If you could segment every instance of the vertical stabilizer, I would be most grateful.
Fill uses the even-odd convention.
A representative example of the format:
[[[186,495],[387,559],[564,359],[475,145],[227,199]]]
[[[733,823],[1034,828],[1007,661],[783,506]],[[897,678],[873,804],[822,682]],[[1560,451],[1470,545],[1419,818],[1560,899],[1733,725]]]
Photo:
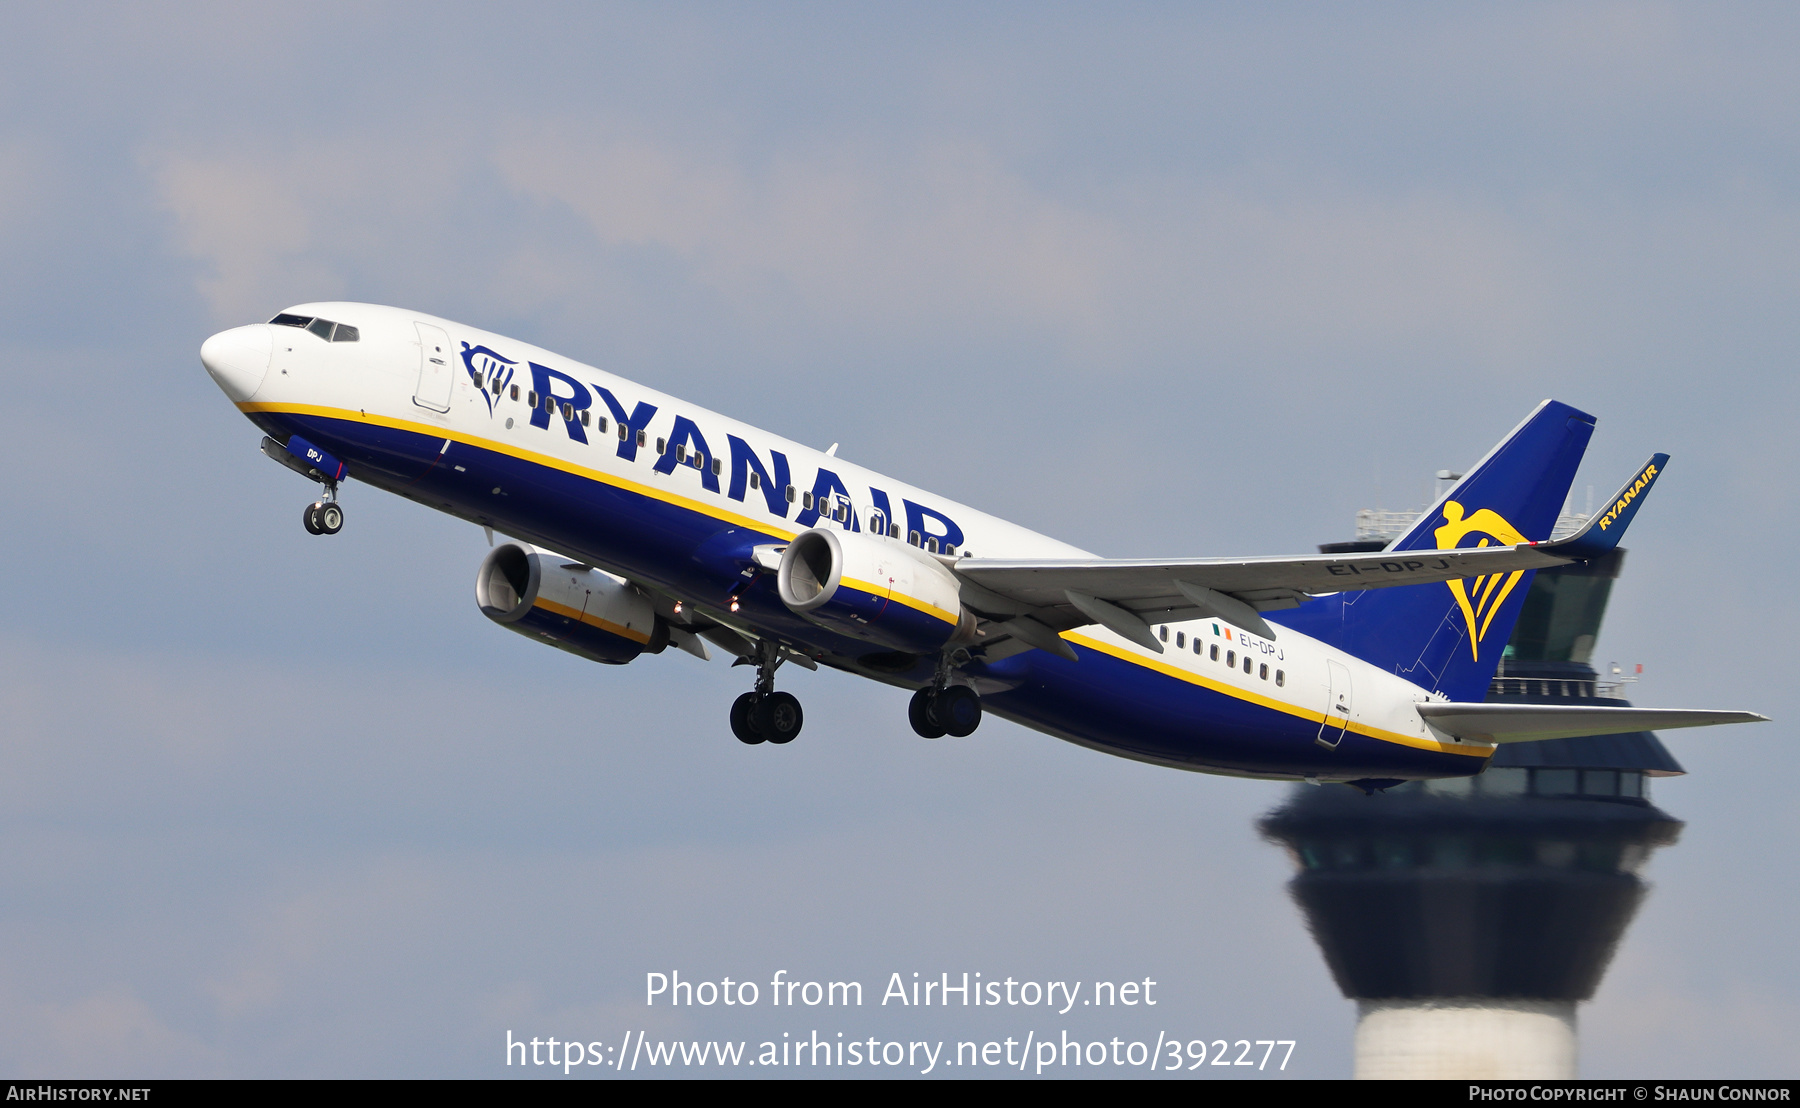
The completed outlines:
[[[1439,583],[1322,596],[1290,611],[1266,613],[1266,618],[1327,642],[1458,701],[1481,701],[1532,583],[1530,570]],[[1548,540],[1594,428],[1595,418],[1568,405],[1547,399],[1387,549],[1395,551],[1465,548]]]

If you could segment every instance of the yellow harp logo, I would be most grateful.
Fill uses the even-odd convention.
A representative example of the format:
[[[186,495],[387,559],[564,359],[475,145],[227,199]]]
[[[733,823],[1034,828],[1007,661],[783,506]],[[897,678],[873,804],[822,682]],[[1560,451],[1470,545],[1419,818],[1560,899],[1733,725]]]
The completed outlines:
[[[1523,570],[1447,581],[1465,618],[1472,656],[1479,662],[1479,645],[1495,615],[1523,575]],[[1523,544],[1529,540],[1499,514],[1489,509],[1480,509],[1465,518],[1463,505],[1449,500],[1444,507],[1445,525],[1433,531],[1439,550],[1456,549],[1464,538],[1478,533],[1483,536],[1475,546]]]

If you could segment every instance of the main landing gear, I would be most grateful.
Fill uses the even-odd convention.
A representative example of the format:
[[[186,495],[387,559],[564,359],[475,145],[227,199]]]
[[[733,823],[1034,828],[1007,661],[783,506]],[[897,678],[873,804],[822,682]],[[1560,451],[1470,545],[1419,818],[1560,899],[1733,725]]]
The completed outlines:
[[[803,724],[803,711],[797,698],[790,693],[774,691],[772,677],[782,661],[778,644],[766,638],[757,642],[758,653],[756,686],[754,691],[742,695],[735,700],[730,710],[730,722],[733,733],[743,743],[753,745],[767,742],[780,745],[790,742],[799,734]]]
[[[979,695],[969,686],[948,684],[951,669],[958,661],[947,653],[940,661],[932,684],[917,691],[912,698],[908,710],[909,721],[916,733],[925,738],[938,738],[947,734],[954,737],[965,737],[973,733],[981,723],[982,709]],[[967,655],[959,650],[962,662],[967,660]]]

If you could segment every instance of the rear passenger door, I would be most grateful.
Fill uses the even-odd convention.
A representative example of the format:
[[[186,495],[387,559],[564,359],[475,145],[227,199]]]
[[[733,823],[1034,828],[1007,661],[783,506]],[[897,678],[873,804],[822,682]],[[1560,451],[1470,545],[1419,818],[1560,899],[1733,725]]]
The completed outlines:
[[[1329,682],[1326,691],[1326,708],[1320,730],[1316,738],[1317,744],[1334,750],[1341,740],[1346,729],[1352,709],[1351,674],[1347,667],[1336,661],[1327,661]]]
[[[415,404],[439,412],[447,412],[450,407],[451,391],[454,379],[450,342],[445,331],[433,325],[415,322],[420,352],[419,375],[414,398]]]

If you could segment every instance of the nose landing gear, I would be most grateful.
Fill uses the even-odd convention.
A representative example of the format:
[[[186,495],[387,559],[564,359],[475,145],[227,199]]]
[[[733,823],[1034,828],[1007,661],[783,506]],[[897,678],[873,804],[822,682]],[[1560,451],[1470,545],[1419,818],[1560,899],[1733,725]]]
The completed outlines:
[[[308,532],[315,535],[335,535],[341,530],[343,523],[343,512],[341,507],[331,496],[335,489],[327,491],[327,498],[314,502],[306,507],[303,513],[303,524]]]
[[[335,535],[341,530],[343,523],[343,510],[336,500],[339,481],[346,474],[346,468],[333,457],[296,436],[285,446],[266,435],[261,441],[260,450],[270,459],[322,486],[323,496],[306,507],[303,513],[303,524],[308,533],[315,535]]]
[[[779,745],[791,742],[801,731],[804,716],[800,703],[791,693],[774,691],[772,676],[783,660],[777,643],[764,639],[757,643],[758,655],[756,689],[735,699],[730,712],[730,722],[733,733],[743,744],[754,745],[767,742]]]

